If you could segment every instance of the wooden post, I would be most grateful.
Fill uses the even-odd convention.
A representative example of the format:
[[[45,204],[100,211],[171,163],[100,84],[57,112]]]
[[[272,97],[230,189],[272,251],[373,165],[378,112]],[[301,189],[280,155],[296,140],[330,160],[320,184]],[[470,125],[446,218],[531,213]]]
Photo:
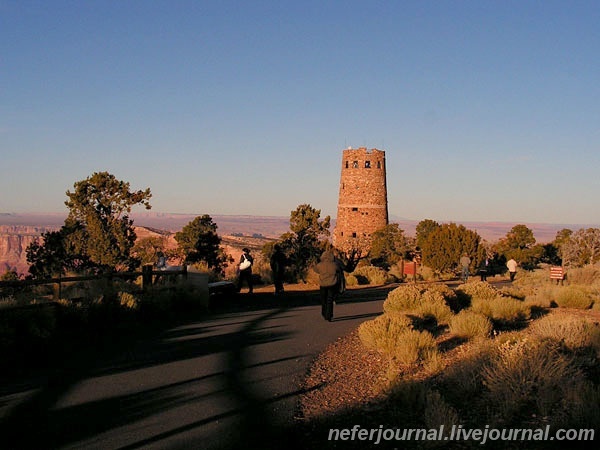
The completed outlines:
[[[145,291],[149,289],[151,287],[152,283],[152,271],[153,267],[151,264],[147,264],[142,267],[142,290]]]

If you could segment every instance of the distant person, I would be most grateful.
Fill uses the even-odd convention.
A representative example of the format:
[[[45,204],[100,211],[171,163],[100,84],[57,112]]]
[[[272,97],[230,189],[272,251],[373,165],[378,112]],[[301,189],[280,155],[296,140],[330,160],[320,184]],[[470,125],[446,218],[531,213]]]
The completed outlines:
[[[509,272],[510,282],[514,281],[516,275],[516,271],[518,266],[518,264],[512,257],[506,264],[507,267]]]
[[[471,263],[471,259],[469,257],[467,253],[464,253],[462,257],[460,258],[461,274],[463,282],[467,283],[466,282],[468,278],[469,274],[469,268]]]
[[[156,268],[159,270],[166,270],[167,266],[166,258],[163,252],[159,251],[158,253],[157,251],[157,259]]]
[[[270,267],[271,267],[274,284],[275,291],[275,295],[281,295],[284,291],[284,277],[286,262],[286,258],[284,254],[281,249],[280,245],[275,244],[273,253],[270,259]]]
[[[239,263],[239,273],[237,290],[240,292],[244,281],[246,281],[249,290],[247,291],[251,294],[253,293],[252,272],[253,258],[250,254],[250,250],[248,248],[244,248]]]
[[[479,274],[482,282],[483,281],[487,281],[487,277],[489,270],[490,266],[489,259],[488,257],[485,257],[483,261],[481,263],[479,269]]]
[[[335,260],[333,252],[327,249],[321,256],[320,261],[314,268],[315,272],[319,274],[320,296],[322,308],[321,313],[324,319],[331,322],[333,318],[333,303],[340,289],[339,283],[340,265]]]

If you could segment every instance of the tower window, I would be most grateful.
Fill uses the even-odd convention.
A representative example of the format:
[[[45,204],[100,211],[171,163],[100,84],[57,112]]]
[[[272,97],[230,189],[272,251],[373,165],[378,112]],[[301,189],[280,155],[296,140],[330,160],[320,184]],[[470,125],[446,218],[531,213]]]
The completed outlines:
[[[380,169],[381,169],[381,161],[378,161],[377,164],[377,168]]]
[[[353,238],[356,238],[357,237],[357,233],[355,232],[353,232],[352,235]]]
[[[349,168],[349,162],[347,161],[346,160],[345,165],[346,169]]]
[[[371,168],[371,164],[369,160],[366,160],[365,163],[365,168]]]
[[[358,161],[353,161],[352,166],[354,168],[358,168]]]
[[[352,210],[353,211],[358,211],[358,208],[357,207],[353,207]]]

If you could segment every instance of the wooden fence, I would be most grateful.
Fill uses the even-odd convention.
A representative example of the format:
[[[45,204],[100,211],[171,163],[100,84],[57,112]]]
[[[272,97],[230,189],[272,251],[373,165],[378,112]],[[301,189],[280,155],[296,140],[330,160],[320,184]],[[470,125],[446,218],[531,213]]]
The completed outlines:
[[[50,279],[28,279],[22,280],[0,281],[0,292],[3,292],[5,288],[19,289],[30,286],[51,285],[57,285],[58,288],[54,290],[54,294],[55,300],[62,298],[62,284],[67,283],[104,279],[107,280],[120,279],[133,280],[142,276],[142,290],[147,290],[153,283],[153,281],[159,277],[166,277],[182,275],[185,280],[187,277],[187,266],[181,266],[181,269],[165,270],[153,270],[153,265],[146,265],[142,267],[142,271],[126,272],[114,272],[94,275],[80,276],[59,277]]]

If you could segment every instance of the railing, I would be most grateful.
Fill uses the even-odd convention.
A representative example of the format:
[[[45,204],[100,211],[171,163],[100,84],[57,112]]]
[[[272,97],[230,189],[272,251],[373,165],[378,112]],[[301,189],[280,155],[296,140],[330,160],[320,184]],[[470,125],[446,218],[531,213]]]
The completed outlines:
[[[153,270],[153,265],[146,265],[142,267],[142,271],[126,272],[114,272],[94,275],[78,276],[60,277],[49,279],[33,279],[4,281],[0,281],[0,292],[7,288],[14,288],[18,289],[24,287],[46,285],[57,285],[58,289],[54,291],[55,293],[55,300],[62,298],[62,287],[63,283],[76,282],[105,279],[110,280],[117,278],[120,279],[135,279],[142,276],[142,290],[148,290],[153,283],[154,277],[164,277],[178,275],[182,275],[184,279],[187,278],[187,266],[181,266],[181,269],[159,270]]]

